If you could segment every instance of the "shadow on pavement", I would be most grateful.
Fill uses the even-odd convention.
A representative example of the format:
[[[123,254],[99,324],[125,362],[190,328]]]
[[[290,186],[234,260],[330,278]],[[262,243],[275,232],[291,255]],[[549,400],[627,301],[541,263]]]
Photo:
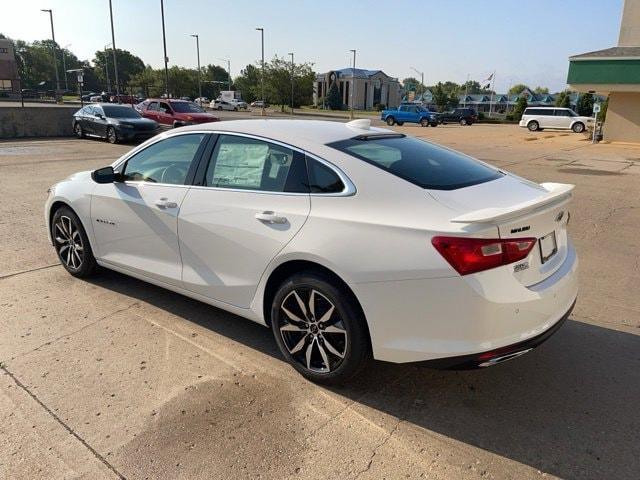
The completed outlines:
[[[377,362],[352,385],[332,390],[337,393],[420,427],[564,478],[607,479],[639,478],[640,471],[640,336],[591,325],[570,319],[554,337],[533,352],[518,359],[489,369],[466,371],[443,371]],[[138,299],[281,360],[270,330],[244,319],[182,296],[113,272],[103,270],[92,282],[103,287]]]

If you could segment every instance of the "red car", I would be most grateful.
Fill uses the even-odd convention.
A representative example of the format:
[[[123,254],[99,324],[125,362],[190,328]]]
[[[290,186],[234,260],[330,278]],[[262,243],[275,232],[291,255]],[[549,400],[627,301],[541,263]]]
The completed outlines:
[[[187,125],[219,121],[218,117],[205,112],[205,111],[193,102],[174,99],[148,99],[135,106],[136,110],[144,117],[154,120],[162,125],[166,125],[174,127],[178,127]]]

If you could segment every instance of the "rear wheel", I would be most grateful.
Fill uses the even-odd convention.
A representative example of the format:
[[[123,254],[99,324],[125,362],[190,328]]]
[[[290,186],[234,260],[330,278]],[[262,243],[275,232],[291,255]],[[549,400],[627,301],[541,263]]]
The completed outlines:
[[[528,123],[527,126],[528,129],[533,132],[538,130],[539,128],[539,124],[537,121],[533,120]]]
[[[77,138],[81,139],[84,138],[84,132],[80,124],[79,123],[75,123],[74,128],[74,132]]]
[[[577,133],[581,133],[583,132],[585,128],[584,124],[580,122],[576,122],[572,127],[573,132]]]
[[[78,277],[87,277],[94,273],[96,268],[96,262],[91,249],[87,235],[78,217],[70,208],[65,206],[56,210],[53,216],[51,224],[51,234],[56,252],[60,261],[65,269],[72,275]]]
[[[367,363],[371,356],[370,352],[368,332],[365,321],[351,293],[337,286],[334,280],[318,272],[309,271],[296,274],[285,281],[278,290],[274,298],[271,309],[271,326],[279,349],[290,364],[305,377],[315,382],[325,384],[338,384],[346,382],[358,373]]]
[[[429,125],[429,121],[426,119],[421,119],[420,121],[420,125],[423,127],[427,127]]]
[[[392,126],[395,124],[395,119],[393,117],[389,116],[388,118],[387,116],[386,123],[387,125]]]
[[[433,127],[437,127],[438,125],[438,123],[436,122],[430,123],[430,126]]]
[[[467,120],[463,118],[461,119],[460,119],[459,123],[461,124],[459,125],[466,126],[468,124]]]
[[[217,110],[222,111],[223,110],[222,106],[218,106],[217,109]]]
[[[118,142],[118,140],[116,132],[114,128],[112,127],[108,127],[106,134],[106,138],[109,143],[114,144]]]
[[[398,127],[399,126],[401,126],[405,123],[403,122],[397,122]]]

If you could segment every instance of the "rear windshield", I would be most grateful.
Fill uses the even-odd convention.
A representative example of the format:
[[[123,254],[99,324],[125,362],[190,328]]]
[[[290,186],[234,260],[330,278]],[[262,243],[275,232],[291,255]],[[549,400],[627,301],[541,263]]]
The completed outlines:
[[[140,118],[139,113],[132,108],[127,106],[113,105],[103,105],[102,107],[104,111],[106,117],[115,118]]]
[[[194,103],[188,102],[171,102],[172,107],[176,112],[183,113],[204,113],[204,110],[202,109]]]
[[[358,137],[329,144],[329,146],[380,168],[385,171],[426,189],[445,190],[452,190],[486,182],[500,178],[503,174],[497,170],[482,164],[464,155],[412,137],[396,136],[374,138]]]

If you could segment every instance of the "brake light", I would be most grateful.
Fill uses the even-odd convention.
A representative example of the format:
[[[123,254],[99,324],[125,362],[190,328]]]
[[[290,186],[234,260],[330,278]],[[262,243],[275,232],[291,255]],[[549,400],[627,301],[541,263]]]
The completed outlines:
[[[432,238],[432,244],[454,269],[462,275],[474,273],[494,268],[521,260],[527,257],[536,243],[536,238],[504,239],[489,239],[437,236]]]

